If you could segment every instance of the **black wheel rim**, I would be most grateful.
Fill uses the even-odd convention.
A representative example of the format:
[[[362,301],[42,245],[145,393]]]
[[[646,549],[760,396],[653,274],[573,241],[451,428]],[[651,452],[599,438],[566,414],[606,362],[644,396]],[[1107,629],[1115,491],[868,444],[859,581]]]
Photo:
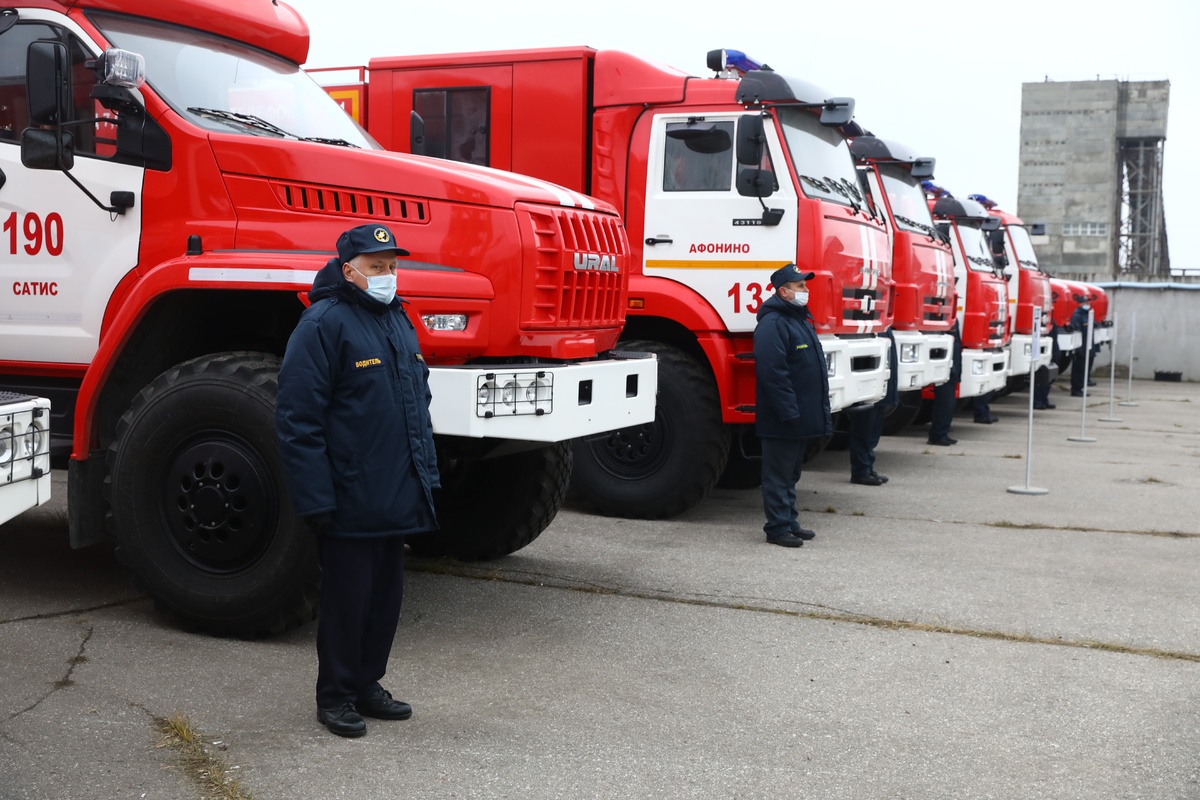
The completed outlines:
[[[652,422],[611,431],[602,437],[588,441],[587,446],[596,464],[610,476],[631,481],[642,480],[657,473],[665,463],[672,450],[675,438],[663,412],[663,406],[658,406]]]
[[[210,432],[194,438],[180,447],[168,462],[163,495],[163,511],[171,543],[186,561],[206,572],[233,573],[253,565],[271,545],[278,522],[278,504],[274,481],[266,464],[254,448],[228,432]]]

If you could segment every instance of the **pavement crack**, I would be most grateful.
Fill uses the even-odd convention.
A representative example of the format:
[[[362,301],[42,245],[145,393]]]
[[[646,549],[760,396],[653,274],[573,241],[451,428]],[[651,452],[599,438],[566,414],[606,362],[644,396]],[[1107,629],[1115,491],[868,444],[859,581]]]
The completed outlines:
[[[0,619],[0,625],[4,625],[23,622],[48,620],[124,606],[145,600],[144,596],[129,598],[82,608],[76,608],[6,619]]]
[[[11,714],[7,717],[6,722],[10,721],[37,708],[40,704],[57,692],[73,685],[73,674],[77,666],[88,661],[85,651],[88,643],[94,632],[94,628],[89,624],[81,623],[85,632],[75,656],[67,660],[67,668],[65,674],[51,685],[51,688],[30,705]]]
[[[415,571],[479,580],[660,602],[776,615],[795,618],[856,624],[880,629],[954,635],[980,639],[1018,643],[1059,646],[1196,663],[1200,663],[1200,653],[1154,648],[1138,647],[1115,642],[1013,633],[1002,631],[874,616],[800,601],[773,601],[795,605],[802,608],[783,608],[766,604],[770,599],[755,598],[747,600],[721,599],[711,595],[684,596],[661,590],[642,590],[528,571],[474,569],[462,563],[446,560],[424,562],[413,559],[409,567]]]

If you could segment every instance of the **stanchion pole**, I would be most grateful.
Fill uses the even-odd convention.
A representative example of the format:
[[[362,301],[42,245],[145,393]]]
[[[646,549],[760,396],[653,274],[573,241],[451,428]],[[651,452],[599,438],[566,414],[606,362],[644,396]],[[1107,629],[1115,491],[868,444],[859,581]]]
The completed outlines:
[[[1123,420],[1114,416],[1114,388],[1115,382],[1116,348],[1119,332],[1119,315],[1114,310],[1113,319],[1113,324],[1111,332],[1112,336],[1110,343],[1110,370],[1109,393],[1109,409],[1108,416],[1099,418],[1098,421],[1103,422],[1122,422]]]
[[[1134,351],[1134,345],[1136,333],[1136,312],[1134,312],[1132,319],[1128,358],[1129,359],[1128,370],[1128,377],[1127,400],[1118,404],[1122,406],[1130,406],[1135,407],[1140,405],[1132,400],[1132,386]]]
[[[1086,437],[1086,418],[1088,381],[1087,376],[1090,370],[1090,359],[1093,340],[1094,309],[1089,307],[1087,318],[1087,335],[1084,344],[1084,377],[1081,401],[1081,431],[1079,437],[1067,437],[1068,441],[1083,442],[1096,442],[1095,437]]]
[[[1033,335],[1031,349],[1029,380],[1028,426],[1027,447],[1025,459],[1026,467],[1025,486],[1011,486],[1006,490],[1010,493],[1028,495],[1043,495],[1048,493],[1048,489],[1031,486],[1031,477],[1035,380],[1038,358],[1040,351],[1041,309],[1035,308],[1033,314]]]

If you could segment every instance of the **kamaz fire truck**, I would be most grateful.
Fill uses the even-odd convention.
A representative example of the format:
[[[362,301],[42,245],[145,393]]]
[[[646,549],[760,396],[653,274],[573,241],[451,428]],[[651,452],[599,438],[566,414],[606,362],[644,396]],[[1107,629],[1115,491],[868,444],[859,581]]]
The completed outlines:
[[[988,234],[999,229],[1001,222],[976,201],[955,197],[936,185],[926,182],[927,199],[935,222],[948,238],[954,252],[958,319],[962,344],[961,375],[958,394],[960,398],[974,397],[1004,388],[1008,378],[1009,342],[1007,282],[995,261]]]
[[[588,507],[605,514],[655,518],[677,514],[700,501],[723,475],[727,485],[755,485],[760,473],[754,434],[755,381],[752,342],[757,310],[772,290],[768,276],[789,261],[812,273],[809,305],[827,357],[832,408],[836,410],[878,400],[886,388],[888,340],[877,336],[891,325],[891,257],[884,218],[864,198],[845,137],[838,128],[851,120],[854,102],[771,70],[730,49],[708,53],[709,77],[700,77],[626,53],[582,47],[375,58],[345,81],[329,80],[327,88],[385,147],[534,175],[601,198],[620,210],[629,233],[634,261],[628,296],[628,318],[620,347],[658,354],[660,377],[656,420],[576,443],[573,488]]]
[[[948,381],[953,359],[953,337],[950,332],[957,317],[954,258],[950,243],[936,230],[921,181],[932,179],[935,161],[928,157],[922,157],[900,144],[865,133],[848,132],[852,135],[851,150],[867,181],[872,197],[877,199],[889,221],[894,292],[893,338],[897,356],[899,404],[885,422],[885,432],[895,432],[913,421],[920,409],[922,389]]]
[[[999,208],[997,204],[981,193],[968,196],[985,207],[990,214],[1000,219],[1000,229],[989,234],[994,255],[1000,254],[1004,263],[1003,271],[1008,281],[1008,316],[1010,337],[1009,384],[1023,384],[1033,369],[1049,368],[1052,358],[1052,342],[1049,335],[1052,324],[1053,299],[1048,275],[1040,269],[1030,236],[1044,234],[1044,225],[1038,223],[1027,225],[1018,217]],[[1033,352],[1035,315],[1040,317],[1040,329],[1038,333],[1038,353]]]
[[[281,0],[21,0],[0,13],[0,200],[5,256],[0,266],[0,383],[54,401],[50,446],[69,463],[69,528],[75,547],[115,535],[120,556],[159,603],[202,629],[248,635],[273,632],[313,617],[317,590],[315,543],[294,515],[282,480],[273,422],[277,368],[317,270],[326,262],[341,231],[370,221],[388,225],[412,257],[402,259],[399,286],[432,372],[433,416],[443,488],[436,500],[443,533],[411,541],[417,550],[471,558],[497,557],[526,545],[554,519],[569,483],[572,439],[652,421],[656,388],[655,359],[628,354],[597,359],[616,345],[628,302],[629,243],[614,206],[571,190],[485,168],[385,152],[298,66],[308,57],[309,32],[301,17]]]

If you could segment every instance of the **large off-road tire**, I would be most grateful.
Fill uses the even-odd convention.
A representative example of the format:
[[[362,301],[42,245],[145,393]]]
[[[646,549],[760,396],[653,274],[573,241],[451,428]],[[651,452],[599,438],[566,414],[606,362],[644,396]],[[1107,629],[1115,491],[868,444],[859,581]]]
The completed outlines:
[[[449,556],[466,561],[501,558],[526,546],[548,527],[562,506],[570,482],[572,458],[570,442],[563,442],[535,450],[486,460],[440,460],[439,466],[442,489],[435,492],[435,501],[441,530],[437,533],[409,536],[406,541],[415,554],[426,556]]]
[[[898,404],[885,416],[882,431],[882,435],[896,435],[914,423],[921,412],[924,401],[920,390],[900,392],[898,396]]]
[[[658,384],[655,420],[576,442],[572,493],[588,510],[605,515],[633,518],[668,518],[679,514],[696,504],[712,490],[725,467],[729,449],[729,432],[722,419],[718,389],[709,371],[681,350],[659,342],[632,340],[621,343],[620,349],[657,354]]]
[[[222,353],[185,361],[158,376],[136,396],[119,423],[108,456],[109,477],[105,488],[110,507],[109,526],[118,541],[118,555],[162,608],[174,613],[187,624],[215,634],[255,637],[277,633],[315,618],[318,594],[318,572],[314,539],[291,510],[276,444],[274,414],[279,358],[259,353]]]

